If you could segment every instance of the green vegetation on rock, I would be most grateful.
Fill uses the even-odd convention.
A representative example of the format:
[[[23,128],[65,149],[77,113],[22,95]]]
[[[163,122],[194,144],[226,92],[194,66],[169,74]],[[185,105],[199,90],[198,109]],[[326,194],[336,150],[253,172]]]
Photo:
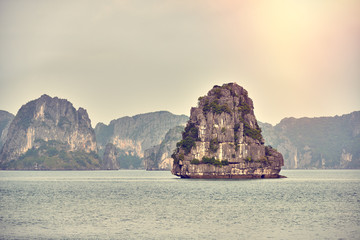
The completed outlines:
[[[187,136],[186,138],[177,143],[177,147],[182,147],[185,151],[186,154],[190,153],[191,149],[196,146],[195,143],[195,139],[191,138],[193,137]]]
[[[193,159],[193,161],[192,159],[190,163],[193,164],[197,165],[200,164],[200,160],[198,159]]]
[[[251,108],[246,101],[241,101],[239,104],[238,111],[243,113],[243,115],[251,113]]]
[[[224,112],[230,114],[231,114],[232,111],[230,107],[227,105],[226,104],[220,105],[218,100],[217,99],[211,102],[210,103],[208,99],[206,99],[204,104],[203,111],[205,114],[211,111],[215,114],[220,114]]]
[[[17,170],[15,169],[28,170],[78,170],[101,169],[101,160],[98,155],[94,152],[87,153],[83,151],[66,151],[66,145],[57,141],[51,140],[47,142],[43,140],[36,140],[35,142],[38,147],[37,148],[33,147],[15,161],[6,162],[0,167],[3,169],[10,169]]]
[[[205,164],[209,164],[217,166],[221,166],[220,167],[225,165],[229,165],[229,164],[228,160],[224,160],[220,161],[219,159],[215,159],[214,157],[205,157],[205,155],[202,159],[201,163]]]
[[[218,149],[219,147],[219,142],[217,138],[215,138],[211,140],[210,143],[209,149],[213,152],[215,153]]]
[[[245,122],[244,123],[244,135],[260,141],[262,140],[261,129],[259,127],[255,128],[251,128],[249,124]]]
[[[183,133],[182,134],[182,140],[176,144],[176,146],[178,149],[180,148],[184,149],[185,153],[186,154],[190,153],[191,149],[197,145],[195,143],[198,139],[198,129],[195,125],[195,124],[190,122],[185,128]]]
[[[198,129],[194,123],[189,123],[185,128],[183,133],[182,136],[184,140],[186,138],[189,137],[195,140],[198,140]]]

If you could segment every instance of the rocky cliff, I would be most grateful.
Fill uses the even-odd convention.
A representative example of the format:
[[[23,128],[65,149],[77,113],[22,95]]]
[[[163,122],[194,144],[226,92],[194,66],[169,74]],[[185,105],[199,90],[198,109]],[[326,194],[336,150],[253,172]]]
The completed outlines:
[[[0,151],[5,141],[10,124],[14,117],[14,115],[8,112],[1,110],[0,111]]]
[[[285,162],[285,167],[291,169],[317,169],[356,168],[360,168],[360,111],[333,117],[305,118],[295,119],[297,118],[285,118],[280,123],[275,126],[265,123],[259,123],[263,131],[263,135],[266,140],[266,142],[283,153]]]
[[[117,158],[119,154],[116,148],[112,143],[108,143],[105,148],[104,154],[103,157],[103,168],[106,170],[116,170],[120,169],[119,164],[117,160]]]
[[[160,144],[153,147],[144,151],[144,158],[145,166],[146,170],[171,170],[173,162],[173,160],[171,156],[173,152],[176,147],[176,143],[181,139],[182,133],[184,129],[184,126],[178,126],[171,129],[166,133],[165,137]]]
[[[100,169],[101,167],[97,153],[97,148],[94,131],[91,126],[91,122],[85,109],[79,108],[77,111],[70,102],[64,99],[52,98],[44,94],[38,99],[32,101],[22,106],[9,126],[7,137],[0,154],[0,161],[2,169]]]
[[[181,140],[178,144],[173,156],[174,161],[172,173],[183,178],[275,178],[280,177],[279,173],[283,164],[283,156],[273,148],[264,146],[264,141],[253,111],[253,102],[248,96],[247,91],[235,83],[229,83],[222,86],[216,86],[208,92],[207,96],[199,97],[198,107],[192,108],[190,119],[187,124]]]
[[[118,152],[117,159],[121,168],[139,169],[144,167],[143,159],[145,150],[161,143],[169,129],[179,125],[185,124],[188,119],[188,117],[184,115],[175,115],[169,112],[163,111],[156,112],[137,115],[132,117],[124,117],[111,121],[109,125],[106,125],[102,123],[97,124],[95,128],[96,137],[100,155],[104,153],[106,144],[110,143],[113,144]]]

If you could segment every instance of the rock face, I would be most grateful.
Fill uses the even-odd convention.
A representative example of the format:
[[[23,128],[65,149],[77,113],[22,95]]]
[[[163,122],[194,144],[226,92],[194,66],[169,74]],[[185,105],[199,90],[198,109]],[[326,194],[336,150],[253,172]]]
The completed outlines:
[[[291,169],[360,169],[360,110],[346,115],[331,117],[305,118],[285,118],[278,124],[274,126],[266,123],[259,123],[263,131],[263,135],[266,140],[266,142],[283,153],[286,168]]]
[[[114,120],[112,120],[108,126],[102,123],[97,124],[95,128],[96,137],[100,155],[104,153],[106,145],[109,143],[113,144],[116,148],[118,153],[117,160],[121,168],[130,169],[144,169],[143,159],[145,150],[151,148],[156,145],[159,145],[164,138],[166,133],[172,128],[179,125],[185,124],[188,119],[188,117],[184,115],[175,115],[169,112],[163,111],[155,112],[137,115],[132,117],[125,117]]]
[[[191,108],[191,115],[184,132],[182,136],[182,140],[177,144],[177,148],[172,156],[174,160],[172,173],[183,178],[276,178],[281,177],[279,173],[283,164],[283,156],[273,148],[264,146],[264,141],[253,111],[253,102],[248,96],[247,91],[235,83],[229,83],[220,87],[216,86],[208,92],[207,96],[199,97],[198,107]]]
[[[100,169],[100,163],[97,154],[97,146],[94,132],[91,126],[91,122],[85,109],[79,108],[77,111],[70,102],[64,99],[52,98],[44,94],[38,99],[32,101],[22,106],[13,120],[10,125],[6,139],[0,155],[0,162],[3,169]]]
[[[0,110],[0,151],[6,139],[7,134],[10,124],[14,117],[14,115],[8,112]]]
[[[116,170],[120,169],[117,159],[118,153],[116,148],[113,144],[109,143],[108,143],[105,148],[103,159],[103,169],[110,170]]]
[[[145,150],[144,154],[144,158],[145,166],[146,170],[171,170],[173,164],[173,160],[171,156],[173,151],[176,147],[176,143],[181,140],[182,134],[183,129],[184,131],[184,126],[177,126],[177,127],[170,129],[166,134],[163,140],[160,145],[157,145],[149,149]]]

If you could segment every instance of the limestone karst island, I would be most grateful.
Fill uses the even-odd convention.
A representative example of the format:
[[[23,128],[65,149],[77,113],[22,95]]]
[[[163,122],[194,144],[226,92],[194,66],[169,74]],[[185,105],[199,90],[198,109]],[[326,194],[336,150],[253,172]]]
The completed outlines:
[[[235,83],[229,83],[222,86],[215,86],[210,90],[206,96],[199,98],[198,107],[192,108],[190,118],[182,135],[182,139],[177,145],[177,147],[173,155],[174,163],[172,169],[172,173],[183,178],[278,178],[283,176],[279,174],[284,163],[282,154],[269,146],[265,146],[261,131],[254,114],[254,109],[252,100],[248,97],[248,92],[243,88]]]
[[[47,95],[42,95],[39,99],[33,100],[22,106],[12,121],[7,130],[6,139],[0,153],[0,165],[1,169],[14,170],[97,170],[101,169],[101,161],[97,153],[97,147],[95,134],[86,110],[82,108],[76,110],[70,102],[64,99],[52,98]]]
[[[311,118],[284,118],[275,126],[254,119],[252,100],[247,97],[247,91],[232,82],[211,90],[208,95],[199,99],[199,106],[192,110],[190,121],[189,116],[173,114],[167,111],[162,111],[138,114],[131,117],[126,116],[111,120],[108,124],[99,122],[93,129],[90,116],[84,108],[75,109],[70,101],[56,97],[51,97],[45,94],[23,105],[15,116],[7,111],[0,110],[0,170],[116,170],[121,169],[172,170],[176,175],[184,177],[241,177],[260,177],[277,177],[281,168],[286,169],[360,169],[360,110],[340,116]],[[280,150],[284,158],[284,165],[281,156],[274,148],[264,146],[264,142]]]

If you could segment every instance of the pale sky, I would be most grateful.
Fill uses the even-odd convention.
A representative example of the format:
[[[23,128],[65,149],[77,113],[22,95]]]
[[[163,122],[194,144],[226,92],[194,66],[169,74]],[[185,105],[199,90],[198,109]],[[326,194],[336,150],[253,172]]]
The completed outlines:
[[[198,97],[204,95],[215,85],[231,82],[236,82],[247,90],[254,103],[257,120],[275,124],[285,117],[307,117],[340,115],[360,110],[360,0],[354,0],[177,0],[92,0],[0,0],[0,110],[5,110],[15,114],[22,105],[45,94],[68,99],[76,108],[83,107],[88,110],[93,127],[99,122],[109,123],[112,119],[160,110],[167,110],[175,114],[190,114],[190,107],[196,106]]]

